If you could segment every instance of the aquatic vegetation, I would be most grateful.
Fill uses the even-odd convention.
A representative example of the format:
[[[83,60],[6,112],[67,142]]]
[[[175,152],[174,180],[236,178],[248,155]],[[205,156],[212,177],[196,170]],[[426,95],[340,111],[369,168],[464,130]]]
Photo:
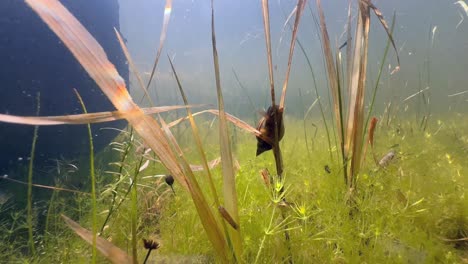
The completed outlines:
[[[78,172],[83,178],[90,179],[86,187],[90,192],[76,192],[57,180],[54,186],[40,186],[28,180],[28,187],[43,187],[54,190],[48,205],[44,234],[31,234],[35,210],[28,193],[27,220],[21,215],[11,214],[12,221],[0,221],[0,240],[9,246],[1,248],[0,253],[9,261],[52,262],[102,262],[105,258],[113,263],[182,262],[264,263],[285,262],[307,263],[458,262],[466,261],[468,222],[466,189],[467,157],[466,116],[452,116],[436,123],[426,117],[424,127],[418,122],[389,117],[399,112],[373,113],[373,106],[386,55],[390,45],[396,49],[392,35],[394,24],[389,29],[379,10],[368,0],[359,0],[356,35],[351,45],[351,10],[348,15],[347,61],[343,64],[339,47],[333,54],[322,9],[318,0],[319,25],[329,84],[333,100],[332,106],[338,143],[333,147],[318,93],[301,120],[285,112],[285,98],[300,19],[307,2],[299,0],[291,16],[295,14],[286,72],[279,105],[276,101],[268,5],[266,0],[262,4],[271,105],[256,129],[243,120],[226,113],[216,41],[214,3],[211,2],[211,44],[218,110],[210,109],[194,113],[183,88],[184,76],[180,76],[172,59],[167,57],[184,106],[155,107],[148,91],[161,54],[171,11],[171,0],[166,1],[163,26],[156,58],[148,84],[143,83],[121,36],[116,32],[132,71],[151,106],[146,109],[140,108],[129,95],[125,85],[97,42],[58,1],[44,0],[26,1],[60,38],[116,106],[117,111],[87,114],[83,103],[84,114],[54,117],[25,117],[1,115],[0,121],[31,125],[88,124],[90,155],[89,173],[84,169]],[[388,40],[367,115],[364,110],[367,72],[367,54],[371,9],[375,13],[386,31]],[[106,150],[94,157],[90,123],[126,119],[130,125]],[[324,126],[315,126],[313,136],[306,133],[308,115],[318,101]],[[160,113],[184,108],[188,115],[170,122]],[[192,134],[176,135],[170,129],[180,125],[189,120]],[[374,159],[365,160],[366,130],[369,121],[368,139]],[[15,246],[27,240],[26,248],[37,246],[27,254],[15,251]],[[203,113],[210,113],[218,119],[209,126],[203,125]],[[114,155],[110,164],[95,164],[99,157]],[[28,228],[28,239],[15,238],[15,234],[23,234]],[[313,148],[307,144],[309,137],[313,140]],[[269,172],[274,165],[277,173]],[[343,189],[343,175],[347,184]],[[341,157],[337,163],[333,157]]]
[[[36,145],[38,136],[38,132],[39,126],[35,126],[34,128],[32,144],[28,170],[28,180],[27,203],[27,211],[28,233],[29,238],[28,242],[30,251],[33,256],[35,253],[35,248],[33,234],[33,213],[32,204],[33,196],[32,198],[33,176],[33,169]],[[37,106],[36,115],[39,115],[40,111],[40,96],[38,93],[37,100]]]

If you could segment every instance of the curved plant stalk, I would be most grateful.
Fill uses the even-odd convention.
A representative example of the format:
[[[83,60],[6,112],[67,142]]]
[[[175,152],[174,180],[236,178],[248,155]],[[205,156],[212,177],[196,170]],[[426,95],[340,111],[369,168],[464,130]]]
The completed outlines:
[[[307,0],[298,0],[296,7],[296,12],[294,25],[293,27],[291,40],[289,53],[288,60],[288,64],[285,79],[283,84],[282,93],[280,101],[280,109],[284,109],[285,105],[285,101],[286,93],[288,86],[289,78],[292,62],[294,51],[297,36],[297,32],[299,27],[300,20],[302,16],[303,11],[305,7]]]
[[[97,216],[96,193],[96,181],[94,163],[94,151],[93,138],[91,128],[91,126],[88,122],[87,126],[89,141],[89,149],[90,171],[91,192],[92,208],[92,231],[93,235],[92,242],[92,263],[96,263],[97,252],[96,249],[97,226]],[[75,92],[80,103],[84,113],[87,114],[87,110],[82,98],[76,89],[74,89],[74,93]]]
[[[137,183],[139,174],[142,170],[141,169],[144,160],[144,156],[142,155],[138,164],[135,168],[134,175],[131,184],[129,188],[131,197],[130,199],[131,203],[131,234],[132,254],[133,262],[138,264],[138,253],[137,246],[138,238],[137,233],[138,211],[138,187]]]
[[[157,65],[162,51],[163,45],[165,41],[167,33],[168,26],[172,9],[172,0],[166,0],[163,19],[163,24],[160,36],[160,41],[155,60],[150,76],[150,77],[146,86],[145,93],[149,100],[151,100],[147,92],[151,84],[153,78],[156,71]]]
[[[219,111],[219,134],[221,157],[222,162],[223,180],[224,207],[227,214],[231,216],[234,222],[240,224],[239,217],[237,195],[236,189],[234,165],[233,161],[230,138],[224,106],[224,101],[221,87],[221,83],[219,69],[218,52],[217,52],[215,31],[214,10],[214,0],[211,0],[211,30],[213,59],[218,103]],[[235,229],[230,227],[228,231],[232,244],[234,261],[240,262],[242,254],[242,244],[240,228]]]
[[[318,92],[318,88],[314,71],[312,65],[308,56],[299,39],[297,39],[297,45],[298,43],[300,49],[304,55],[306,59],[308,66],[312,76],[314,86],[314,90],[316,97],[316,102],[319,102],[318,103],[322,120],[324,124],[325,130],[327,137],[328,147],[331,158],[332,161],[333,159],[331,155],[332,155],[331,148],[332,150],[331,140],[328,125],[326,120],[322,103]]]
[[[112,201],[106,217],[103,223],[99,232],[102,236],[104,229],[112,214],[119,209],[120,205],[122,204],[125,199],[125,198],[121,200],[119,204],[118,203],[116,207],[117,193],[117,191],[122,179],[122,173],[124,172],[124,168],[125,162],[129,155],[131,149],[133,145],[132,144],[133,138],[134,140],[133,133],[133,129],[131,129],[129,137],[129,142],[121,145],[125,145],[125,148],[118,151],[122,153],[122,155],[119,163],[119,169],[117,173],[119,177],[117,183],[112,192]]]
[[[307,62],[309,70],[310,70],[313,82],[315,95],[316,95],[316,99],[317,100],[312,103],[313,106],[318,101],[321,117],[324,124],[325,130],[327,136],[327,140],[329,148],[328,147],[329,151],[331,160],[333,160],[332,156],[332,152],[330,151],[332,148],[330,135],[328,125],[325,116],[323,107],[320,96],[319,96],[317,83],[316,81],[316,77],[310,59],[305,50],[298,36],[296,36],[296,41],[299,47]],[[296,7],[287,18],[285,23],[283,27],[289,25],[292,32],[294,27],[290,25],[289,21],[294,13],[296,12],[297,8],[298,7]],[[304,117],[304,124],[305,122],[306,121]],[[283,15],[286,16],[284,13],[283,11]],[[310,111],[310,107],[309,110],[307,111]]]
[[[53,116],[20,116],[4,114],[0,114],[0,122],[28,125],[37,125],[41,126],[52,125],[62,125],[66,124],[73,125],[79,125],[93,123],[107,122],[124,119],[128,116],[134,114],[130,111],[114,111],[110,112],[102,112],[71,115]],[[166,106],[145,108],[141,109],[147,115],[155,114],[180,109],[204,106],[205,105],[190,105],[188,106]]]
[[[28,243],[30,254],[33,255],[36,253],[35,244],[34,246],[33,225],[32,197],[33,177],[33,169],[35,154],[35,150],[38,137],[38,132],[39,126],[35,126],[34,129],[30,157],[28,169],[28,178],[27,201],[27,215],[28,237]],[[36,103],[37,101],[37,106],[36,115],[39,115],[40,109],[40,95],[38,92]]]

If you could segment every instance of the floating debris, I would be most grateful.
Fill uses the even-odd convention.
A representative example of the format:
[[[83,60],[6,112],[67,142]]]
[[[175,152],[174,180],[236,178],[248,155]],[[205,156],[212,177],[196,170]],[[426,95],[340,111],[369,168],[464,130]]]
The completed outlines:
[[[374,147],[374,134],[375,130],[378,120],[376,117],[373,117],[369,126],[369,130],[368,141],[372,148]]]
[[[466,90],[464,91],[448,95],[448,97],[452,97],[462,95],[466,93],[468,93],[468,90]]]
[[[396,154],[395,150],[390,150],[387,154],[382,157],[382,158],[378,163],[379,166],[383,168],[387,167],[392,160],[393,160],[396,155]]]
[[[260,170],[260,174],[265,184],[268,188],[272,186],[271,185],[273,181],[267,168]]]
[[[402,101],[404,102],[416,96],[421,93],[422,93],[427,90],[431,88],[429,87],[424,87],[426,88],[422,89],[415,93],[409,96]]]

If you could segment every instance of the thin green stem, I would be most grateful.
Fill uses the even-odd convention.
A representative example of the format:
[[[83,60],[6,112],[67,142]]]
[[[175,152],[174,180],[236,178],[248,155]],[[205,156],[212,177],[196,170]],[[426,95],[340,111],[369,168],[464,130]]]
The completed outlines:
[[[118,181],[118,183],[112,193],[113,195],[112,199],[111,206],[105,220],[102,225],[100,231],[101,235],[112,214],[117,210],[120,205],[120,202],[117,207],[115,206],[116,202],[117,196],[118,187],[120,186],[121,179],[124,167],[125,161],[127,158],[130,150],[132,146],[133,133],[133,129],[131,129],[129,139],[130,137],[129,143],[127,144],[123,154],[120,162],[118,174],[119,176],[117,183]]]
[[[146,264],[148,260],[151,253],[152,249],[149,249],[147,253],[143,262],[143,264]]]
[[[33,176],[33,169],[35,154],[35,150],[38,136],[38,132],[39,126],[35,126],[34,128],[32,144],[28,169],[28,180],[27,203],[27,213],[28,233],[28,237],[29,237],[28,241],[30,253],[32,255],[34,255],[36,251],[35,249],[33,233],[33,221],[32,198]],[[37,106],[36,115],[39,115],[40,109],[40,92],[37,95]]]
[[[143,155],[140,160],[139,164],[135,169],[135,175],[132,181],[131,196],[131,227],[132,241],[131,239],[132,245],[132,251],[133,261],[134,263],[138,263],[138,259],[137,240],[138,242],[137,235],[137,231],[138,209],[138,204],[137,183],[137,178],[139,170],[143,163]]]
[[[97,233],[97,213],[96,190],[96,181],[94,161],[94,151],[93,138],[92,133],[91,126],[88,122],[87,126],[89,141],[89,152],[90,170],[91,186],[92,208],[92,229],[93,233],[92,250],[92,263],[96,263],[97,251],[96,243]],[[87,114],[87,110],[82,98],[76,89],[74,89],[82,108],[84,113]]]
[[[320,111],[322,120],[323,121],[327,137],[328,147],[329,145],[329,150],[331,150],[331,142],[329,130],[326,120],[320,96],[319,95],[315,75],[311,62],[300,41],[297,37],[296,41],[305,57],[312,76],[314,87],[315,94],[318,101]]]

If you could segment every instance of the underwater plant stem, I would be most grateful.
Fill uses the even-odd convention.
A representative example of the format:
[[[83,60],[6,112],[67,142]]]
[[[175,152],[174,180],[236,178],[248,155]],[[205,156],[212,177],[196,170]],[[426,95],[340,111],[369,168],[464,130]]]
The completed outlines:
[[[151,253],[152,249],[148,249],[148,251],[143,262],[143,264],[146,264],[148,260]]]
[[[266,237],[270,231],[270,230],[272,226],[273,220],[275,213],[276,208],[274,206],[273,209],[272,216],[271,216],[268,228],[264,231],[265,233],[260,244],[259,251],[258,249],[257,254],[254,263],[257,263],[261,252],[264,246],[264,244]]]
[[[309,5],[309,10],[312,16],[316,30],[321,34],[317,34],[318,38],[320,41],[320,47],[322,51],[323,57],[323,63],[327,73],[325,76],[328,81],[329,88],[327,92],[328,98],[328,104],[334,108],[330,113],[330,119],[333,124],[334,118],[336,122],[336,126],[339,126],[339,120],[342,118],[336,116],[340,113],[337,108],[338,108],[335,97],[336,93],[335,94],[336,89],[334,86],[336,81],[336,77],[332,71],[334,70],[333,63],[333,57],[331,53],[330,44],[326,27],[325,20],[322,25],[319,21]],[[333,156],[330,137],[327,130],[327,135],[329,139],[329,144],[330,148],[328,149],[330,156],[330,161],[334,161]],[[320,4],[320,1],[317,1],[317,5],[319,12],[320,20],[322,20],[322,16],[323,11]],[[335,142],[335,146],[337,146],[335,126],[331,126],[333,134],[333,139]],[[332,104],[330,96],[330,90],[332,90],[334,100],[335,104]],[[322,108],[321,109],[322,113],[322,117],[326,126],[325,117]],[[315,83],[316,95],[318,99],[317,86]],[[339,155],[337,152],[338,159],[339,161]],[[322,26],[324,29],[323,31]]]
[[[298,45],[300,48],[305,57],[310,71],[312,76],[314,87],[315,94],[317,98],[319,106],[321,117],[324,124],[325,129],[327,137],[327,140],[329,148],[327,149],[331,150],[331,142],[329,130],[326,120],[321,99],[318,92],[317,84],[315,74],[312,65],[308,56],[304,48],[299,39],[298,37],[296,40]],[[331,161],[333,160],[332,155],[330,150],[330,155]]]
[[[264,243],[266,239],[266,234],[265,234],[262,239],[260,245],[259,249],[256,256],[255,261],[254,263],[258,263],[258,260],[260,256],[260,254],[264,246]]]
[[[267,52],[271,99],[271,108],[275,110],[273,111],[274,129],[274,137],[272,150],[274,155],[277,174],[279,181],[282,181],[283,177],[283,164],[279,141],[279,128],[278,126],[280,118],[284,118],[277,115],[283,115],[284,107],[284,103],[292,57],[296,35],[297,26],[299,21],[300,13],[304,3],[299,0],[296,11],[296,20],[292,40],[288,62],[288,69],[286,75],[279,107],[276,106],[273,69],[271,50],[270,19],[269,21],[269,7],[268,0],[262,0],[262,10],[265,35],[265,40]],[[284,233],[289,255],[289,262],[292,263],[292,255],[290,245],[290,240],[289,233],[286,226]],[[283,219],[286,217],[282,214]],[[281,188],[281,193],[284,191]]]
[[[96,179],[95,175],[94,156],[94,151],[93,138],[92,133],[91,126],[88,122],[87,126],[89,141],[89,153],[90,169],[91,187],[92,209],[92,230],[93,234],[92,247],[92,263],[96,263],[97,251],[96,245],[97,229],[97,213],[96,190]],[[82,108],[84,113],[87,114],[87,110],[82,98],[76,89],[74,89]]]
[[[33,175],[33,169],[35,154],[35,150],[38,136],[38,132],[39,126],[35,126],[34,128],[32,144],[31,148],[29,164],[28,169],[28,179],[27,202],[27,212],[28,234],[28,241],[30,253],[32,255],[34,255],[36,251],[35,249],[33,233],[32,199]],[[37,95],[37,104],[36,115],[39,115],[40,109],[40,92]]]
[[[103,223],[99,232],[102,234],[106,225],[114,211],[118,209],[120,206],[120,202],[116,207],[115,205],[117,197],[117,190],[120,184],[125,162],[128,156],[130,150],[132,146],[132,144],[127,144],[127,145],[121,158],[120,163],[118,175],[119,175],[118,183],[112,193],[113,194],[111,206],[104,222]],[[133,137],[133,129],[131,129],[129,139],[130,137],[130,142],[132,141]],[[123,199],[121,202],[125,201]]]
[[[247,89],[245,87],[240,80],[234,68],[232,68],[232,71],[237,82],[239,86],[242,90],[247,98],[249,103],[252,108],[253,111],[256,111],[256,109],[255,105],[252,100],[248,93]],[[253,120],[257,123],[257,119],[255,113],[253,116]]]
[[[213,179],[203,147],[198,128],[193,117],[191,109],[187,107],[186,111],[188,115],[192,130],[193,135],[196,142],[197,147],[199,154],[202,159],[202,165],[207,174],[210,188],[217,209],[221,207],[221,203],[220,203],[218,194],[215,187]],[[185,105],[189,106],[188,100],[174,66],[172,61],[168,55],[169,61],[177,83],[180,93]],[[232,248],[232,242],[225,221],[221,220],[221,224],[229,246]],[[175,194],[173,187],[171,185],[171,188]],[[234,71],[235,76],[237,76]]]
[[[339,129],[342,129],[339,131],[340,139],[340,146],[342,162],[344,179],[345,185],[347,182],[348,177],[347,172],[347,163],[348,157],[346,156],[345,147],[345,143],[344,145],[345,140],[344,135],[345,135],[344,126],[344,110],[343,112],[344,107],[343,102],[344,102],[344,98],[342,90],[342,84],[340,76],[342,71],[340,73],[340,65],[342,66],[341,60],[340,58],[339,49],[335,57],[336,61],[335,65],[336,65],[337,87],[337,92],[339,108],[340,115],[339,113],[340,120],[338,120],[340,124]],[[339,161],[339,156],[338,159]]]
[[[143,165],[143,155],[141,156],[139,164],[135,168],[135,173],[134,177],[132,181],[131,190],[131,233],[132,253],[133,261],[134,263],[138,263],[137,236],[137,230],[138,210],[138,206],[137,179],[139,171],[139,168]]]
[[[53,207],[54,204],[57,196],[58,195],[58,191],[56,190],[54,190],[50,199],[47,211],[46,221],[45,224],[45,228],[44,228],[46,235],[48,231],[49,230],[49,226],[51,219]]]
[[[383,70],[383,69],[388,53],[391,43],[390,38],[388,38],[387,42],[382,59],[382,61],[379,70],[376,82],[373,92],[371,101],[367,115],[366,121],[364,127],[365,128],[367,128],[370,120],[375,103],[376,96],[378,89],[380,80]],[[396,12],[394,12],[391,26],[390,33],[393,34],[396,18]],[[364,143],[365,133],[363,133],[362,138],[363,136],[363,140],[362,141],[364,145]]]
[[[307,138],[306,119],[306,112],[303,100],[302,99],[303,97],[301,88],[299,88],[299,100],[301,104],[301,108],[303,113],[303,125],[304,139],[306,147],[307,155],[310,163],[311,160],[312,162],[311,156],[309,142]]]
[[[223,190],[225,207],[227,211],[236,222],[240,224],[237,196],[235,173],[233,162],[232,150],[227,122],[221,85],[218,54],[216,43],[214,7],[214,0],[211,0],[211,34],[214,72],[215,76],[217,97],[219,112],[219,134],[220,150],[222,165]],[[243,250],[240,228],[236,229],[228,229],[229,237],[224,237],[229,246],[232,246],[232,257],[231,261],[240,263]]]

